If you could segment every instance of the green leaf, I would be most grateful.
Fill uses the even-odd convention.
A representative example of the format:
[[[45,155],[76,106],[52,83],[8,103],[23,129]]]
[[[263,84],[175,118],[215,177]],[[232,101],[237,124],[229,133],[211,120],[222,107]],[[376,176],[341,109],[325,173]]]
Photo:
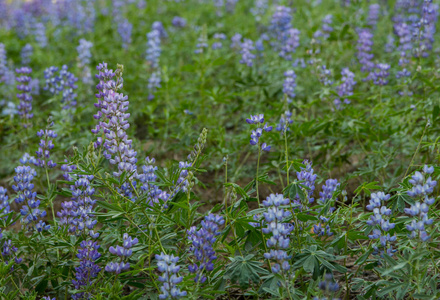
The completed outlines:
[[[248,287],[250,281],[256,283],[260,282],[261,276],[268,274],[268,271],[262,268],[263,263],[255,260],[250,260],[255,256],[250,254],[245,257],[239,256],[232,258],[230,258],[232,262],[226,267],[226,271],[224,277],[226,279],[228,279],[234,282],[238,281],[241,287]]]

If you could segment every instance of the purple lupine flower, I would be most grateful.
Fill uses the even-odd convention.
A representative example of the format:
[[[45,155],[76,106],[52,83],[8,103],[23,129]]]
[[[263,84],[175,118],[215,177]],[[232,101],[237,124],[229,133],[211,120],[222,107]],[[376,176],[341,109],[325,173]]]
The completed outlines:
[[[231,43],[230,47],[234,49],[239,49],[241,47],[242,41],[242,35],[238,33],[231,37]]]
[[[341,73],[342,76],[340,85],[337,88],[338,98],[335,99],[334,102],[335,105],[338,110],[342,109],[342,103],[346,104],[350,104],[350,100],[346,98],[345,97],[353,95],[353,88],[356,83],[357,83],[354,79],[355,76],[353,72],[351,72],[348,68],[344,68]]]
[[[61,166],[61,169],[64,173],[63,174],[64,179],[67,181],[73,181],[74,179],[72,176],[72,172],[77,168],[76,165],[69,164],[66,158],[64,161],[66,163]]]
[[[51,298],[50,296],[46,296],[42,297],[42,300],[56,300],[56,298],[55,297]]]
[[[3,43],[0,43],[0,83],[6,81],[6,76],[8,72],[7,63],[6,51],[5,47]]]
[[[0,262],[4,262],[7,266],[12,258],[16,264],[20,264],[22,261],[22,259],[17,257],[16,252],[19,250],[11,243],[13,242],[9,239],[4,238],[1,227],[0,230]]]
[[[140,188],[143,193],[147,195],[147,199],[146,202],[151,206],[156,203],[159,203],[159,199],[165,202],[168,200],[169,196],[168,192],[162,191],[155,183],[157,178],[156,171],[158,166],[154,166],[155,160],[156,159],[147,157],[145,159],[145,163],[142,167],[143,173],[138,173],[136,178],[141,184]]]
[[[32,107],[32,97],[30,93],[31,89],[29,85],[31,78],[29,75],[32,71],[32,69],[28,67],[21,67],[23,68],[16,69],[16,73],[20,75],[16,79],[19,84],[17,86],[17,90],[21,92],[17,94],[17,97],[20,101],[18,108],[18,113],[22,121],[23,127],[26,128],[31,127],[30,119],[33,118]]]
[[[253,65],[253,61],[256,57],[256,55],[252,53],[255,49],[253,41],[249,39],[244,39],[243,43],[241,43],[241,49],[240,53],[242,54],[242,58],[240,61],[241,64],[244,64],[248,66],[248,67],[252,67]]]
[[[207,38],[205,34],[202,33],[198,39],[198,43],[196,45],[196,50],[193,52],[196,54],[204,53],[204,49],[207,48],[208,48]]]
[[[33,56],[33,49],[32,45],[28,44],[26,44],[21,50],[21,54],[20,52],[21,58],[21,62],[22,66],[29,66],[31,59],[32,54]]]
[[[271,266],[272,273],[285,273],[289,271],[290,267],[288,260],[290,257],[284,249],[288,249],[290,242],[289,236],[295,226],[285,220],[292,214],[279,206],[290,205],[290,200],[281,194],[271,194],[261,203],[268,211],[263,213],[263,214],[266,227],[261,230],[265,234],[271,234],[271,237],[265,242],[270,251],[263,254],[265,258],[274,262]]]
[[[385,52],[390,53],[392,53],[394,51],[395,47],[395,39],[393,35],[391,34],[390,33],[387,37],[387,41],[385,45]]]
[[[323,216],[319,216],[319,220],[318,224],[313,225],[313,231],[318,237],[327,236],[331,236],[334,234],[331,230],[329,223],[329,218],[327,218]]]
[[[34,229],[40,232],[44,230],[48,230],[50,226],[45,224],[41,219],[46,216],[46,211],[39,209],[40,204],[40,200],[36,198],[37,193],[33,191],[34,185],[32,181],[37,172],[27,164],[35,164],[36,162],[35,158],[26,153],[19,161],[23,164],[15,168],[14,185],[12,185],[12,189],[16,192],[15,201],[18,204],[22,204],[20,211],[22,217],[21,221],[28,230]]]
[[[160,69],[159,69],[152,72],[150,77],[148,83],[147,87],[149,91],[148,100],[153,100],[154,98],[154,94],[156,93],[157,89],[161,87],[161,73]]]
[[[300,41],[300,32],[298,29],[294,28],[289,28],[285,33],[285,39],[284,43],[281,48],[279,53],[280,57],[281,57],[287,60],[292,60],[291,53],[295,53],[296,49],[298,48],[300,44],[299,39]]]
[[[357,48],[357,57],[361,66],[362,64],[361,71],[364,72],[371,71],[375,65],[372,61],[374,55],[371,53],[373,44],[373,35],[370,30],[371,29],[365,28],[361,28],[357,30],[358,35]]]
[[[390,198],[390,195],[382,192],[372,193],[369,203],[366,207],[368,210],[373,211],[373,214],[367,222],[368,226],[373,226],[373,232],[368,237],[372,240],[378,240],[378,244],[374,246],[374,254],[380,254],[381,256],[385,252],[391,257],[396,250],[393,250],[391,243],[392,242],[396,241],[396,236],[390,236],[387,232],[395,227],[395,223],[390,223],[391,215],[391,209],[387,208],[386,203]]]
[[[63,65],[57,76],[55,72],[58,72],[58,68],[53,66],[48,68],[44,71],[44,76],[46,80],[46,85],[43,89],[48,90],[55,95],[61,94],[62,96],[61,103],[63,104],[62,109],[67,109],[75,107],[77,103],[76,99],[77,95],[75,91],[77,87],[76,83],[79,79],[73,75],[68,69],[67,65]]]
[[[130,263],[126,261],[132,254],[132,247],[134,246],[139,242],[137,238],[132,239],[127,233],[123,233],[123,245],[121,246],[117,245],[116,248],[112,246],[109,248],[109,252],[114,255],[118,256],[122,259],[120,263],[115,262],[111,262],[106,265],[105,269],[107,272],[119,274],[120,272],[130,270]]]
[[[46,168],[52,168],[56,166],[57,164],[50,159],[50,150],[54,149],[53,139],[57,137],[57,135],[53,130],[47,129],[51,126],[50,125],[44,130],[40,130],[37,134],[38,137],[42,138],[39,144],[39,148],[36,152],[37,158],[38,156],[37,162],[35,165],[39,167]]]
[[[368,77],[367,79],[373,81],[375,85],[383,86],[388,84],[388,82],[387,78],[389,74],[390,65],[382,63],[380,63],[376,65],[376,67],[375,71],[371,72]]]
[[[319,192],[320,198],[318,201],[321,204],[325,204],[330,200],[331,200],[334,194],[340,185],[340,184],[337,179],[327,179],[325,183],[326,184],[322,186],[322,192]],[[332,207],[331,206],[330,211],[331,212],[336,208]]]
[[[9,203],[8,198],[7,191],[4,187],[0,186],[0,216],[9,214],[11,212]]]
[[[159,60],[161,53],[161,47],[160,32],[157,30],[153,30],[147,34],[147,40],[148,38],[146,54],[146,59],[152,68],[158,68],[159,64]]]
[[[93,43],[88,41],[84,39],[80,39],[79,44],[80,45],[76,48],[78,53],[78,66],[81,71],[82,75],[81,73],[82,82],[86,84],[90,84],[93,83],[90,66],[91,58],[92,57],[90,49],[93,47]]]
[[[226,39],[226,35],[222,33],[217,33],[213,35],[213,39],[216,41],[212,44],[212,49],[214,50],[219,49],[223,47],[223,45],[221,41]]]
[[[294,71],[293,70],[289,70],[284,73],[285,79],[283,85],[283,92],[287,97],[287,102],[290,103],[291,103],[293,99],[296,95],[295,93],[296,83],[296,75]]]
[[[103,155],[108,159],[111,164],[118,166],[118,171],[113,173],[114,177],[119,177],[123,172],[127,172],[130,178],[136,173],[136,156],[137,152],[132,149],[132,140],[128,139],[126,131],[130,126],[127,119],[131,115],[127,112],[129,103],[128,97],[116,91],[122,87],[123,83],[121,69],[118,69],[115,74],[112,70],[108,70],[106,62],[96,66],[99,73],[96,77],[101,81],[97,86],[98,92],[96,95],[98,101],[95,105],[100,111],[93,117],[99,121],[97,126],[91,132],[97,134],[102,130],[105,135],[104,141],[99,141],[94,145],[97,146],[102,142],[105,149]],[[112,79],[118,74],[116,81]],[[104,120],[100,119],[105,116]]]
[[[265,14],[268,8],[268,0],[256,0],[255,2],[254,0],[254,5],[251,9],[250,12],[255,16],[255,20],[259,22],[264,14]]]
[[[319,79],[321,83],[325,86],[329,86],[333,84],[333,82],[331,78],[332,73],[331,70],[326,67],[326,65],[323,65],[318,68],[319,74]]]
[[[250,144],[254,146],[254,145],[258,145],[263,151],[269,151],[271,147],[264,143],[260,146],[260,138],[265,130],[265,132],[269,132],[274,128],[271,126],[269,126],[266,122],[263,127],[261,127],[264,122],[264,116],[265,115],[261,114],[259,115],[255,115],[253,116],[251,115],[250,119],[246,119],[247,124],[256,124],[257,128],[251,132],[251,137]]]
[[[340,300],[340,298],[336,298],[332,297],[334,293],[335,293],[339,290],[339,286],[337,282],[334,282],[333,277],[330,273],[326,273],[328,274],[325,274],[324,281],[320,281],[318,284],[319,289],[323,292],[325,297],[321,298],[317,297],[314,297],[313,300],[331,300],[329,299],[336,300]],[[349,3],[349,0],[344,1]]]
[[[314,172],[314,171],[312,167],[312,163],[307,160],[304,160],[303,163],[306,167],[301,167],[301,171],[296,173],[297,174],[297,178],[299,181],[303,181],[301,184],[307,187],[308,187],[307,194],[308,201],[310,204],[314,202],[313,194],[315,189],[315,183],[317,176]]]
[[[330,13],[329,15],[326,15],[322,21],[322,25],[321,28],[316,31],[313,36],[317,41],[319,43],[323,42],[322,41],[322,40],[326,40],[330,37],[330,33],[334,31],[333,27],[331,27],[332,22],[333,24],[333,17]]]
[[[368,15],[367,24],[373,27],[373,28],[376,27],[381,11],[381,9],[380,4],[374,3],[376,4],[371,4],[369,7],[369,11]]]
[[[269,29],[272,35],[277,41],[274,45],[275,48],[278,49],[284,44],[286,32],[291,28],[292,15],[291,17],[291,9],[285,6],[277,6],[275,11],[272,17]]]
[[[34,33],[35,39],[37,43],[41,48],[45,48],[46,47],[48,43],[46,35],[46,29],[44,24],[40,22],[39,22],[35,24]]]
[[[176,286],[183,281],[183,277],[179,277],[177,274],[181,268],[177,264],[179,260],[179,257],[172,255],[167,255],[162,252],[160,255],[156,255],[155,257],[158,262],[157,263],[158,271],[161,272],[161,276],[157,279],[164,284],[160,287],[161,294],[159,295],[159,299],[176,299],[187,296],[187,291],[182,291]]]
[[[183,18],[178,16],[175,16],[172,21],[172,25],[175,27],[180,28],[182,28],[186,26],[186,19]]]
[[[277,131],[281,131],[282,132],[290,130],[289,128],[289,124],[292,124],[293,122],[292,118],[291,120],[292,114],[292,112],[288,111],[286,111],[281,115],[280,120],[276,128]]]
[[[208,214],[201,223],[201,227],[198,231],[195,226],[191,227],[188,231],[188,239],[191,243],[190,251],[197,262],[188,265],[189,272],[197,274],[194,279],[197,282],[204,283],[207,278],[205,274],[207,272],[211,272],[214,268],[213,262],[217,257],[213,248],[216,238],[220,233],[219,227],[224,224],[224,220],[222,216],[212,214]]]
[[[117,30],[121,38],[122,42],[122,47],[126,50],[127,50],[132,41],[132,36],[131,38],[133,26],[127,19],[122,19],[118,24],[118,30]]]
[[[168,35],[162,23],[163,22],[158,21],[154,21],[152,25],[152,30],[156,30],[159,31],[161,40],[162,39],[164,39],[168,37]]]
[[[432,49],[434,40],[434,35],[436,31],[435,24],[436,26],[438,15],[438,5],[432,4],[432,0],[424,0],[422,6],[421,16],[419,20],[414,24],[416,29],[413,33],[416,44],[414,55],[416,57],[427,57]]]
[[[96,190],[90,185],[94,177],[93,175],[79,175],[74,184],[70,186],[70,188],[72,195],[71,201],[66,201],[61,204],[62,210],[56,214],[60,219],[59,224],[68,227],[68,232],[78,235],[87,234],[93,238],[99,237],[99,233],[95,233],[93,229],[97,223],[97,221],[94,216],[93,207],[96,202],[92,197]],[[73,179],[69,173],[66,177],[69,177],[73,182]],[[70,166],[68,169],[72,170],[75,169]]]
[[[73,284],[76,290],[83,290],[87,287],[93,285],[93,281],[98,275],[101,269],[95,262],[102,256],[98,251],[100,247],[97,243],[89,240],[83,240],[80,245],[81,249],[78,250],[77,258],[80,259],[80,263],[78,267],[75,267],[75,279],[72,280],[72,284]],[[72,299],[90,299],[92,295],[88,292],[80,292],[72,295]]]

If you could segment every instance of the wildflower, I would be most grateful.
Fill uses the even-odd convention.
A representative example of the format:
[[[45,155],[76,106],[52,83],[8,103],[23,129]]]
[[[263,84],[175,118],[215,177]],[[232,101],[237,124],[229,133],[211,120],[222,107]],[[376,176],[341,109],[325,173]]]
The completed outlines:
[[[388,84],[388,82],[387,78],[389,74],[390,65],[382,63],[380,63],[376,65],[376,70],[370,73],[367,79],[371,80],[373,81],[375,85],[383,86]]]
[[[16,69],[16,73],[21,75],[16,79],[18,83],[17,90],[21,92],[17,94],[17,97],[20,101],[18,108],[18,114],[22,120],[23,128],[27,128],[31,126],[30,119],[33,118],[32,107],[32,97],[30,93],[31,89],[29,85],[31,78],[29,75],[32,71],[32,69],[28,67],[21,67],[23,68]]]
[[[121,38],[122,42],[122,47],[126,50],[127,50],[132,41],[131,34],[132,36],[132,31],[133,25],[126,19],[122,19],[118,24],[118,32]]]
[[[342,103],[346,104],[350,104],[350,99],[349,101],[346,97],[342,102],[340,99],[344,97],[353,95],[353,88],[356,83],[357,83],[354,79],[355,76],[353,72],[351,72],[348,68],[344,68],[341,73],[342,76],[340,85],[337,88],[337,92],[339,97],[334,100],[335,105],[338,110],[342,109]]]
[[[0,262],[4,262],[7,266],[8,263],[9,265],[10,259],[14,259],[15,264],[20,264],[22,261],[22,259],[17,257],[15,253],[19,250],[11,243],[13,242],[9,239],[4,238],[2,231],[2,229],[0,229]]]
[[[325,297],[321,298],[317,297],[314,297],[313,300],[331,300],[329,299],[336,300],[340,300],[340,298],[335,298],[331,297],[339,290],[339,284],[333,281],[333,276],[330,274],[325,274],[324,279],[324,281],[320,281],[318,285],[319,289],[323,292]]]
[[[208,214],[201,223],[201,227],[198,231],[195,226],[191,227],[188,231],[188,239],[191,243],[190,251],[195,258],[196,262],[192,264],[189,264],[188,269],[190,273],[196,273],[195,282],[204,283],[207,278],[204,274],[213,270],[214,266],[213,262],[217,257],[213,248],[216,238],[220,233],[219,227],[224,224],[224,220],[222,216],[212,214]]]
[[[326,15],[322,21],[322,25],[320,30],[319,28],[314,34],[314,38],[317,39],[318,43],[321,43],[321,37],[322,39],[322,40],[326,40],[330,37],[330,33],[334,30],[332,26],[331,28],[331,25],[333,21],[333,17],[330,13],[329,15]]]
[[[7,191],[4,187],[0,186],[0,216],[9,214],[11,212],[7,194],[6,195]]]
[[[80,248],[78,251],[77,258],[80,259],[80,263],[78,267],[75,267],[75,279],[71,280],[73,285],[76,290],[82,290],[89,286],[92,286],[93,282],[93,279],[97,277],[101,269],[95,262],[102,256],[98,251],[100,247],[97,243],[89,240],[85,240],[80,243]],[[72,295],[72,299],[90,299],[92,295],[88,292],[80,292]]]
[[[58,72],[58,68],[53,66],[48,68],[44,71],[44,76],[46,80],[46,85],[44,89],[50,91],[53,95],[61,94],[62,96],[61,101],[63,105],[62,109],[67,109],[75,107],[77,103],[76,99],[77,95],[75,91],[77,88],[76,82],[78,81],[78,78],[68,71],[68,67],[65,65],[63,65],[57,76],[55,72]]]
[[[107,272],[119,274],[123,271],[126,271],[130,269],[130,263],[125,261],[132,255],[132,247],[138,243],[138,239],[130,237],[127,233],[124,233],[123,238],[123,245],[121,246],[117,245],[116,248],[112,246],[109,248],[109,252],[114,255],[121,257],[121,262],[117,263],[118,262],[111,262],[106,265],[105,269]]]
[[[57,137],[57,135],[54,131],[49,129],[44,129],[46,130],[40,130],[37,134],[38,138],[39,137],[44,139],[41,139],[39,144],[39,148],[36,152],[37,157],[38,157],[36,166],[42,167],[45,168],[45,167],[52,168],[56,166],[56,162],[55,164],[52,160],[48,160],[50,159],[50,150],[54,149],[53,139]]]
[[[222,46],[223,46],[221,41],[226,39],[226,35],[222,33],[216,33],[215,35],[214,33],[213,39],[216,40],[212,45],[212,49],[214,50],[222,48]]]
[[[25,225],[28,230],[32,228],[40,232],[44,230],[48,230],[50,226],[45,224],[41,219],[46,216],[46,211],[39,209],[40,204],[40,200],[36,198],[37,193],[33,191],[34,185],[32,182],[34,177],[36,176],[36,171],[27,164],[35,164],[36,162],[35,158],[25,154],[20,161],[23,164],[15,168],[15,174],[14,179],[15,185],[12,185],[12,189],[16,192],[15,202],[18,204],[22,204],[22,208],[19,210],[22,217],[21,222]]]
[[[78,53],[78,65],[79,69],[83,72],[81,77],[83,83],[90,84],[94,81],[92,81],[91,71],[89,66],[91,59],[91,54],[90,50],[93,46],[93,43],[88,41],[84,39],[80,39],[79,44],[80,45],[76,48]]]
[[[242,35],[238,33],[235,34],[235,35],[231,37],[231,43],[230,47],[234,49],[236,49],[240,48],[242,41],[241,42],[242,36]]]
[[[35,39],[37,43],[41,48],[45,48],[46,47],[48,43],[46,35],[46,29],[44,24],[40,22],[39,22],[35,24],[34,33]]]
[[[147,44],[146,59],[148,61],[152,68],[157,68],[159,65],[159,60],[161,52],[161,47],[160,32],[157,30],[153,30],[147,34],[147,38],[148,40]]]
[[[33,54],[33,49],[32,45],[28,44],[26,44],[22,49],[20,54],[21,58],[22,67],[23,66],[28,66],[30,63],[31,57]]]
[[[362,28],[357,30],[358,35],[357,50],[358,50],[357,57],[361,66],[362,64],[361,71],[364,72],[371,71],[375,65],[372,61],[374,55],[371,53],[373,44],[372,39],[373,35],[368,28]]]
[[[175,27],[180,28],[182,28],[186,26],[186,21],[185,19],[181,17],[175,16],[172,21],[172,25]]]
[[[270,238],[266,242],[267,247],[271,250],[268,252],[264,253],[264,257],[269,260],[273,260],[274,264],[270,267],[273,273],[286,272],[290,269],[290,265],[288,261],[289,257],[284,249],[288,249],[290,241],[289,236],[293,229],[293,224],[285,222],[285,219],[291,215],[290,211],[286,211],[279,206],[289,205],[290,201],[289,199],[285,198],[280,194],[271,194],[262,203],[263,206],[267,208],[267,212],[263,213],[265,223],[267,224],[265,228],[262,229],[263,233],[268,234],[272,234]]]
[[[291,104],[292,100],[296,95],[294,89],[295,91],[296,83],[296,75],[294,71],[293,70],[289,70],[284,73],[285,79],[283,85],[283,92],[287,97],[287,102]]]
[[[325,86],[328,86],[333,84],[333,82],[330,77],[331,77],[331,70],[326,67],[326,65],[323,65],[319,67],[319,79],[321,83]]]
[[[337,179],[327,179],[325,183],[322,188],[322,192],[319,192],[320,198],[318,202],[323,205],[327,203],[328,201],[332,199],[333,195],[340,185],[340,184]],[[331,206],[330,211],[331,212],[336,208],[332,207]]]
[[[241,43],[241,49],[240,53],[242,54],[242,58],[240,61],[241,64],[244,64],[248,66],[248,67],[252,67],[253,65],[253,61],[256,57],[256,55],[252,53],[255,49],[253,41],[249,39],[244,39],[243,43]]]
[[[163,274],[157,279],[164,284],[160,288],[162,293],[159,295],[159,299],[177,299],[183,297],[187,295],[187,291],[182,291],[176,286],[183,281],[183,277],[180,277],[176,274],[180,271],[180,266],[176,265],[180,258],[173,255],[167,255],[162,252],[160,255],[156,255],[155,257],[157,260],[158,271]]]
[[[315,183],[317,176],[314,172],[313,168],[312,167],[312,163],[307,160],[304,160],[303,163],[306,167],[301,167],[301,171],[296,173],[297,175],[297,179],[302,182],[301,184],[307,187],[307,195],[308,201],[310,204],[314,202],[313,194],[315,189]]]
[[[291,119],[292,115],[292,112],[288,111],[286,111],[281,115],[280,120],[276,128],[277,131],[281,131],[282,132],[290,130],[288,126],[293,123],[293,120]]]
[[[367,22],[369,26],[375,27],[377,24],[381,10],[380,4],[374,3],[376,4],[371,4],[369,7],[368,19]]]

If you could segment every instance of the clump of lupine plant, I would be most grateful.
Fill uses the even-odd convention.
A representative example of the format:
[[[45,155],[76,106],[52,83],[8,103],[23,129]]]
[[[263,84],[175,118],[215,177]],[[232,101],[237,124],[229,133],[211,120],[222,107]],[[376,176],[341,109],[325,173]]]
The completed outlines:
[[[78,79],[74,74],[68,71],[68,65],[63,65],[61,69],[53,66],[48,68],[44,71],[44,76],[46,80],[46,85],[44,89],[49,91],[52,95],[61,95],[62,109],[66,109],[73,108],[77,105],[77,95],[75,91],[77,88],[76,81],[77,83]]]
[[[0,141],[0,259],[0,299],[142,299],[146,298],[175,299],[223,298],[288,299],[439,299],[438,208],[439,150],[438,17],[438,1],[393,1],[392,7],[381,1],[290,1],[184,0],[154,1],[134,0],[0,1]],[[108,61],[110,65],[125,64],[112,70],[103,62],[93,78],[89,69],[92,60]],[[248,119],[249,126],[243,124],[243,111],[265,111]],[[92,83],[97,84],[95,110],[91,105]],[[32,73],[25,72],[14,74],[18,67],[32,67]],[[39,93],[39,83],[47,79],[47,91]],[[264,119],[276,121],[276,134]],[[61,112],[59,102],[66,108],[76,108]]]

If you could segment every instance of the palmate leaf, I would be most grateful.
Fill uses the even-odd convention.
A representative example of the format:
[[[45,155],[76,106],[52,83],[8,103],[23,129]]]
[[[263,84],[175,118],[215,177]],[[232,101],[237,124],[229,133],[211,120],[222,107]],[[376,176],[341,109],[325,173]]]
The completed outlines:
[[[241,287],[245,288],[249,286],[249,282],[257,283],[260,282],[261,276],[269,273],[268,271],[261,267],[264,263],[257,261],[251,259],[255,256],[250,254],[245,257],[241,256],[237,256],[233,258],[230,258],[231,262],[226,268],[224,279],[228,279],[234,282],[238,282]]]

